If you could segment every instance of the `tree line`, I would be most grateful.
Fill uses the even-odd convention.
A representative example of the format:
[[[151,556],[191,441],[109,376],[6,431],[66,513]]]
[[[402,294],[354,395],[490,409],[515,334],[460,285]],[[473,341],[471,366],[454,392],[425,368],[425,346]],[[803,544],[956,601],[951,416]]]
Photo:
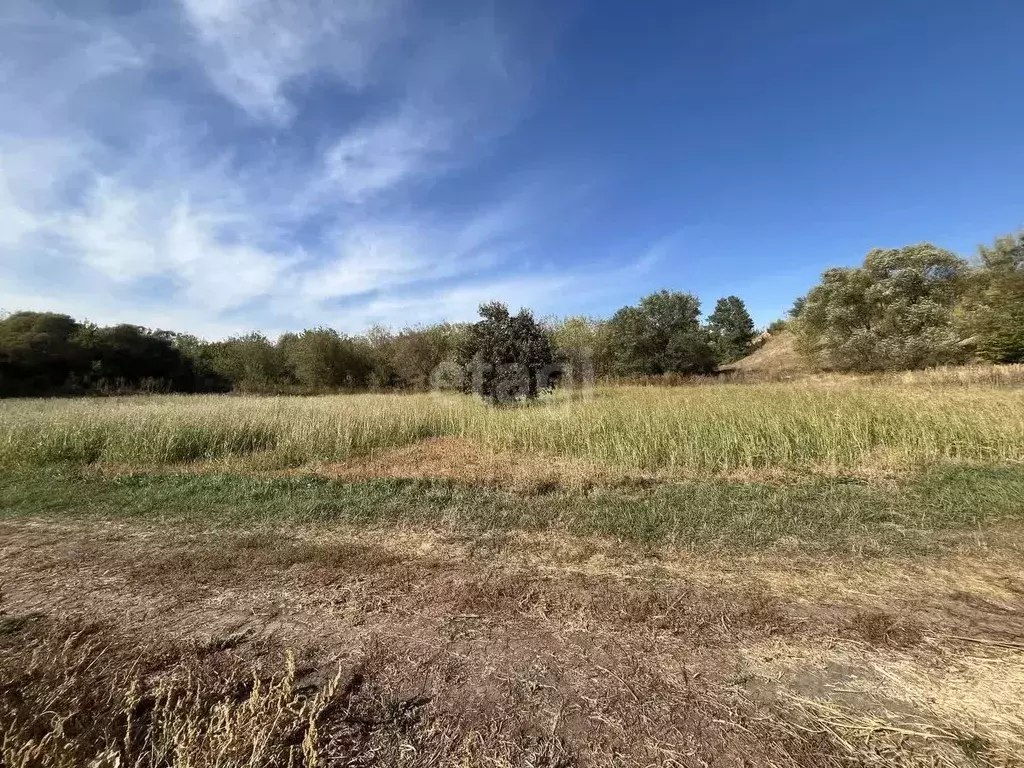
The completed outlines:
[[[514,315],[499,301],[483,305],[477,323],[445,323],[396,331],[377,326],[360,335],[347,335],[325,326],[269,338],[257,332],[210,343],[191,335],[125,324],[103,327],[54,313],[18,312],[0,318],[0,396],[37,396],[148,391],[297,393],[370,390],[424,390],[437,385],[475,391],[497,400],[532,396],[570,371],[600,379],[704,375],[751,352],[757,334],[743,301],[735,295],[720,299],[705,320],[695,295],[662,289],[604,319],[581,317],[536,319],[528,309]],[[790,329],[795,335],[798,349],[822,369],[848,371],[909,369],[979,360],[1024,363],[1024,233],[999,238],[970,261],[930,244],[870,251],[861,267],[826,269],[817,285],[795,302],[788,318],[768,330]]]
[[[286,393],[374,390],[426,390],[433,386],[472,387],[475,375],[477,390],[489,394],[502,387],[527,396],[537,394],[536,370],[552,365],[552,383],[569,370],[594,377],[710,373],[718,365],[746,354],[754,337],[754,325],[740,298],[721,299],[706,325],[701,323],[699,301],[688,293],[660,291],[604,321],[585,317],[535,319],[528,309],[513,315],[498,301],[481,306],[478,323],[445,323],[397,331],[378,326],[361,335],[347,335],[323,326],[271,339],[258,332],[211,342],[186,334],[125,324],[103,327],[56,313],[16,312],[0,319],[0,396],[37,396],[148,391]],[[520,382],[509,378],[512,365],[525,369]]]

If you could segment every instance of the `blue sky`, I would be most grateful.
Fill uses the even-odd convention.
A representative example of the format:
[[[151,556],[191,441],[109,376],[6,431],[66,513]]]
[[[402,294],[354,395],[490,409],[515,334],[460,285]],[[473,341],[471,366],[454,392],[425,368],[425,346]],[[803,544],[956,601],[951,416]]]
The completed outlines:
[[[102,323],[133,322],[217,338],[257,328],[271,334],[323,324],[356,333],[377,322],[395,327],[473,317],[478,303],[495,298],[545,314],[606,314],[660,287],[695,292],[709,311],[717,297],[734,293],[745,299],[759,325],[777,318],[828,266],[858,263],[869,248],[930,240],[969,255],[978,243],[1024,225],[1024,5],[1016,0],[755,0],[718,2],[594,0],[169,0],[165,2],[3,0],[0,23],[0,309],[54,309]]]

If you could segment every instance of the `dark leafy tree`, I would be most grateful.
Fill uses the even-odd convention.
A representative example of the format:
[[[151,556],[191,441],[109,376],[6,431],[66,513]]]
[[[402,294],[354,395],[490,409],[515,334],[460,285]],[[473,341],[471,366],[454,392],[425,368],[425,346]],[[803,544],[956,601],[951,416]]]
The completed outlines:
[[[523,399],[535,398],[540,390],[549,386],[554,361],[549,338],[527,309],[513,316],[504,303],[492,302],[481,306],[479,310],[481,320],[469,327],[468,332],[460,350],[459,361],[467,370],[466,389],[487,398],[494,404],[511,404]]]
[[[674,333],[670,338],[665,351],[665,372],[690,376],[708,374],[715,370],[717,363],[715,352],[709,340],[705,329],[700,328],[694,331],[685,331]]]
[[[608,321],[613,371],[620,376],[656,375],[671,373],[691,375],[712,372],[715,366],[715,356],[708,335],[699,322],[700,306],[698,299],[690,294],[663,290],[643,298],[636,307],[623,307]]]
[[[743,302],[737,295],[718,299],[714,312],[708,318],[708,331],[717,362],[721,364],[732,362],[747,355],[751,351],[755,334],[754,323]]]
[[[67,315],[35,312],[15,312],[0,321],[0,395],[13,396],[21,395],[54,394],[65,391],[68,386],[87,372],[89,365],[88,353],[78,343],[77,338],[82,326]]]
[[[90,357],[89,383],[93,388],[119,390],[137,390],[191,391],[194,383],[194,371],[191,363],[174,344],[174,334],[162,331],[152,331],[139,326],[123,324],[109,327],[86,326],[79,334],[79,341]]]
[[[109,392],[143,390],[154,391],[216,391],[225,389],[226,383],[207,369],[204,375],[185,346],[179,345],[177,334],[125,324],[107,327],[78,323],[67,316],[48,313],[20,312],[0,320],[0,395],[39,395],[74,394],[89,391]]]
[[[174,346],[186,360],[191,372],[192,379],[191,386],[186,389],[191,392],[226,392],[231,390],[232,382],[216,371],[211,350],[211,345],[190,334],[175,333],[172,338]]]

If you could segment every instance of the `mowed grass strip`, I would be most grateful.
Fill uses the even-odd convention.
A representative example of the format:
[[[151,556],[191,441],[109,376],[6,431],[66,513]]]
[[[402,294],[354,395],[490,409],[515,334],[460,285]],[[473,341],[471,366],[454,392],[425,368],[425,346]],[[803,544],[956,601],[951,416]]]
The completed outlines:
[[[787,542],[812,550],[904,551],[929,545],[931,534],[1024,521],[1024,470],[951,468],[933,470],[897,484],[878,485],[818,475],[794,486],[710,479],[642,488],[595,489],[587,493],[559,491],[528,496],[492,488],[476,488],[444,481],[383,479],[354,483],[311,477],[275,478],[235,475],[174,474],[106,477],[92,471],[54,467],[14,469],[0,474],[0,516],[127,519],[201,528],[292,525],[427,526],[459,536],[514,530],[607,536],[638,543],[749,549]]]
[[[676,388],[606,387],[577,398],[561,393],[530,407],[499,409],[461,395],[353,395],[318,397],[154,396],[99,399],[0,401],[0,466],[106,463],[112,464],[157,465],[251,457],[263,466],[293,467],[311,463],[341,461],[436,437],[469,438],[494,449],[523,454],[541,453],[598,461],[635,471],[715,474],[750,469],[866,471],[879,469],[918,470],[940,463],[1011,465],[1024,462],[1024,390],[994,387],[934,389],[908,385],[870,385],[855,379],[814,384],[775,383]]]

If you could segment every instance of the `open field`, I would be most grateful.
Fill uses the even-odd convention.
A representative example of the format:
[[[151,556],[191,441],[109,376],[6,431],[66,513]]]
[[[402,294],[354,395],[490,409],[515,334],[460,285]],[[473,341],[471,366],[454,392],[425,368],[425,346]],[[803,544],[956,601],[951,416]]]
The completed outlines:
[[[940,373],[866,379],[820,377],[785,383],[600,388],[583,396],[558,395],[531,407],[498,410],[457,395],[364,395],[308,398],[158,397],[0,402],[0,766],[684,766],[1020,766],[1024,738],[1024,391],[989,373],[969,377]]]
[[[265,468],[278,468],[342,461],[436,437],[464,438],[491,450],[526,455],[544,454],[607,464],[611,469],[678,474],[770,469],[851,472],[918,469],[940,462],[1014,463],[1024,442],[1024,397],[1019,389],[986,387],[936,389],[924,386],[871,386],[839,379],[793,384],[730,385],[682,388],[602,388],[577,396],[556,396],[538,406],[499,410],[462,395],[360,395],[307,398],[270,397],[174,396],[48,401],[11,401],[0,403],[0,462],[6,464],[101,463],[140,465],[243,459]]]

